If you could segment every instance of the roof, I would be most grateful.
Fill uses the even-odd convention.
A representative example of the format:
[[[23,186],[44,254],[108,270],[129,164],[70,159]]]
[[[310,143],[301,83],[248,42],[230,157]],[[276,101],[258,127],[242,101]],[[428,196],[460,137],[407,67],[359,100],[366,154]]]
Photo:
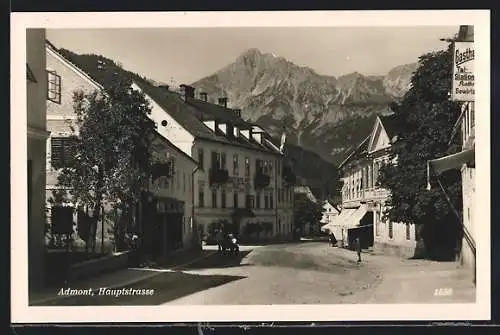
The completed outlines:
[[[363,157],[367,153],[369,142],[369,140],[371,136],[368,136],[362,140],[355,149],[353,149],[346,159],[339,164],[339,168],[341,168],[347,163],[350,161],[354,160],[354,159]]]
[[[339,164],[339,168],[341,168],[351,161],[359,158],[363,158],[368,152],[368,147],[370,142],[371,134],[366,137],[359,143],[357,147],[350,151],[347,157]],[[392,142],[393,138],[398,135],[399,130],[398,119],[395,113],[388,115],[380,115],[378,116],[388,136],[390,141]]]
[[[254,140],[248,140],[242,137],[233,138],[227,136],[221,131],[217,129],[213,131],[204,124],[202,121],[215,120],[221,123],[233,124],[241,129],[251,129],[251,124],[238,117],[234,111],[228,108],[227,109],[222,106],[216,105],[193,98],[184,101],[179,93],[168,91],[167,89],[158,87],[151,84],[144,80],[135,78],[134,81],[143,92],[152,99],[183,127],[194,136],[198,138],[230,145],[235,145],[249,149],[261,151],[269,153],[281,155],[272,145],[268,145],[265,140],[261,145]]]
[[[252,127],[252,124],[245,121],[240,117],[236,114],[234,110],[229,108],[200,100],[192,98],[187,101],[187,103],[192,105],[199,110],[201,110],[211,116],[218,120],[233,124],[233,125],[248,128]]]
[[[196,138],[242,147],[277,155],[281,155],[275,144],[270,144],[265,141],[259,143],[252,139],[248,140],[242,137],[234,138],[228,137],[220,131],[213,131],[205,125],[204,121],[212,120],[233,125],[243,129],[252,129],[252,124],[245,121],[232,109],[193,98],[184,101],[180,94],[154,85],[148,80],[136,74],[123,69],[111,60],[102,56],[90,55],[79,55],[67,50],[55,48],[48,40],[47,45],[73,65],[101,85],[106,89],[114,85],[119,81],[130,83],[134,82],[143,92],[153,100],[182,126]],[[267,137],[266,133],[263,137]]]

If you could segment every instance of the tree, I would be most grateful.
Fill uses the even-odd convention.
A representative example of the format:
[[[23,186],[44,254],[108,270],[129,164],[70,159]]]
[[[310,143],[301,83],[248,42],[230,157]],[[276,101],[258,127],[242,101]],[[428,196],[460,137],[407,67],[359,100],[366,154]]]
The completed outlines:
[[[457,219],[438,186],[434,187],[429,191],[426,189],[427,161],[459,151],[459,144],[455,141],[450,148],[449,141],[453,126],[459,114],[459,106],[448,99],[451,90],[452,68],[452,44],[447,50],[429,53],[419,57],[419,66],[411,80],[411,87],[399,104],[392,104],[398,124],[398,139],[392,148],[392,159],[396,159],[397,164],[389,164],[381,168],[378,181],[379,185],[391,191],[391,196],[386,204],[385,218],[395,222],[413,223],[422,228],[421,235],[429,252],[437,244],[445,245],[459,240]],[[440,178],[456,209],[461,207],[460,171],[451,171]]]
[[[323,207],[319,204],[312,201],[304,195],[300,194],[296,194],[294,198],[294,216],[295,228],[299,228],[302,235],[304,232],[304,225],[308,224],[312,226],[319,224],[323,214]]]
[[[87,249],[90,242],[95,252],[95,244],[97,225],[102,216],[101,212],[104,204],[120,210],[124,215],[128,215],[133,207],[139,200],[149,177],[151,161],[151,147],[155,126],[147,116],[151,111],[149,104],[142,93],[131,89],[130,82],[117,80],[114,84],[106,88],[106,93],[97,91],[90,93],[75,91],[73,97],[76,120],[72,128],[74,141],[72,165],[62,168],[58,178],[58,185],[67,190],[72,201],[80,205],[88,206],[92,213],[90,217],[90,233],[87,241]]]

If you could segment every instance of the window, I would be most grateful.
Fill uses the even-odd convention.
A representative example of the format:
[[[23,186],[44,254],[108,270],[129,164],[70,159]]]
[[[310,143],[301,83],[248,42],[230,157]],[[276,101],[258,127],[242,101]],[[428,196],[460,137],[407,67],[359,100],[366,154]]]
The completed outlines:
[[[198,204],[199,208],[203,208],[204,206],[204,194],[203,190],[199,190],[198,197]]]
[[[406,224],[406,240],[410,240],[411,236],[411,229],[410,224]]]
[[[238,156],[239,155],[235,154],[233,156],[233,176],[239,176],[239,171]]]
[[[268,172],[269,176],[272,176],[273,172],[273,163],[270,161],[268,165]]]
[[[269,204],[268,195],[266,194],[264,194],[264,208],[267,209],[269,208]]]
[[[226,162],[227,164],[227,160],[226,153],[222,153],[221,156],[221,169],[224,169],[224,171],[227,167]]]
[[[249,177],[250,175],[250,161],[248,157],[245,157],[245,177]]]
[[[221,159],[220,161],[221,157],[220,154],[214,151],[212,151],[211,154],[211,165],[212,169],[216,169],[221,167],[221,163],[220,165]]]
[[[233,197],[233,206],[234,208],[238,208],[238,193],[236,192],[234,192]]]
[[[252,196],[248,194],[246,196],[246,208],[251,209],[254,207],[254,200]]]
[[[212,208],[217,208],[217,190],[215,189],[213,190],[212,191]]]
[[[186,173],[183,173],[183,192],[186,192]]]
[[[199,148],[201,149],[198,149],[198,163],[201,169],[202,168],[203,170],[204,166],[204,153],[203,149]]]
[[[47,99],[55,103],[61,104],[61,77],[54,71],[47,71],[47,85],[48,83]]]
[[[391,240],[393,237],[393,223],[394,222],[390,221],[388,223],[388,235]]]
[[[269,195],[269,205],[272,210],[274,207],[274,200],[273,195],[271,192]]]
[[[69,137],[52,137],[51,140],[51,163],[54,168],[58,168],[67,167],[71,166],[73,161],[74,155],[74,146],[76,143],[76,139]]]
[[[226,195],[225,190],[221,190],[221,208],[226,208]]]
[[[258,191],[256,194],[256,198],[255,207],[257,209],[259,209],[261,204],[260,205],[261,201],[261,195]]]

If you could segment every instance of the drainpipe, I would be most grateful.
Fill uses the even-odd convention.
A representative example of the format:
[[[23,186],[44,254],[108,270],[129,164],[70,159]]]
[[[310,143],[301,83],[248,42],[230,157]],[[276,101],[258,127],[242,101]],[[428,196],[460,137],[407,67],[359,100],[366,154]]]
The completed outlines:
[[[193,226],[193,231],[194,233],[194,228],[197,223],[195,223],[195,173],[200,170],[199,166],[197,165],[192,172],[191,185],[192,194],[191,197],[192,204],[191,213],[191,218]],[[199,233],[198,227],[197,226],[196,232],[197,236],[195,237],[198,239],[200,238]],[[200,249],[201,247],[201,238],[200,240]]]

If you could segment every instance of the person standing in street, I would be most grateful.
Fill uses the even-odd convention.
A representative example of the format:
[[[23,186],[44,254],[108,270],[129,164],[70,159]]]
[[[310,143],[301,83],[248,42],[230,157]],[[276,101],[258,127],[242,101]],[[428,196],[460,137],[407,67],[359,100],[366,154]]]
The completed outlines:
[[[356,262],[360,263],[361,261],[361,245],[359,235],[354,241],[354,245],[357,253],[358,259],[358,261]]]
[[[222,229],[217,230],[216,239],[218,246],[218,251],[221,252],[222,250],[222,246],[224,238],[224,235]]]

